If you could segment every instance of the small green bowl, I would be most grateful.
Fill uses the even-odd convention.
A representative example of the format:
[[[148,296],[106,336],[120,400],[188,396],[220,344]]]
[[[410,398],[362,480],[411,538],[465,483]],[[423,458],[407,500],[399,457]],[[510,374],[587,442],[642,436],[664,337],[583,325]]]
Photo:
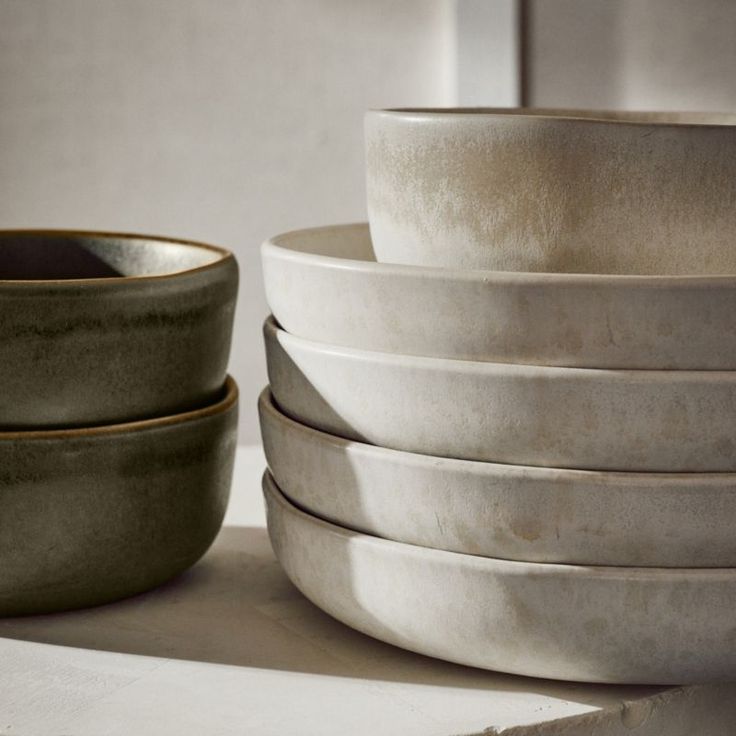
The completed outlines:
[[[207,405],[216,399],[226,377],[238,283],[238,268],[234,256],[226,250],[201,243],[138,235],[68,231],[6,230],[0,233],[0,430],[87,427],[164,416]]]
[[[236,445],[238,392],[235,381],[229,377],[216,402],[195,411],[144,421],[84,429],[18,432],[0,432],[0,615],[18,615],[65,610],[104,603],[139,593],[158,585],[188,568],[204,554],[219,531],[228,500]]]

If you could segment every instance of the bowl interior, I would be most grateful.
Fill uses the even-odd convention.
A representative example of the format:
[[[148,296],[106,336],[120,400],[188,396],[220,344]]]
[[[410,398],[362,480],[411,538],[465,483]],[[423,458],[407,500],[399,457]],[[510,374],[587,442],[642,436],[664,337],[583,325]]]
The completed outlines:
[[[275,245],[300,253],[351,260],[376,261],[375,255],[367,223],[354,223],[356,224],[321,227],[297,231],[278,236],[272,240]]]
[[[0,231],[0,280],[64,280],[159,276],[194,269],[222,259],[224,251],[200,244],[126,235],[43,231]]]

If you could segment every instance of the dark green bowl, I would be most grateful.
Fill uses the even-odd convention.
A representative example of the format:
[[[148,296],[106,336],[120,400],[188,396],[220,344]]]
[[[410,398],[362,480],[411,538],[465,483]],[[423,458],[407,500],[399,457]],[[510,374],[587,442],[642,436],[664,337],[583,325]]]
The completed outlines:
[[[238,268],[234,256],[226,250],[199,243],[138,235],[64,231],[6,230],[0,234],[0,430],[21,429],[87,427],[169,415],[203,406],[215,400],[225,380],[238,284]]]
[[[64,610],[103,603],[148,590],[188,568],[207,550],[221,526],[229,494],[236,443],[238,390],[233,378],[229,378],[216,403],[194,411],[146,421],[84,429],[0,433],[0,615],[16,615]]]

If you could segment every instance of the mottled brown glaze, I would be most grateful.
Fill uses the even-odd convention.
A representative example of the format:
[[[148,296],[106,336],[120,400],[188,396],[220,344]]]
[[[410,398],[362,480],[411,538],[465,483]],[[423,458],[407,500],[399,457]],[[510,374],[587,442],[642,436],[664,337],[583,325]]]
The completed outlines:
[[[238,390],[231,378],[215,403],[195,411],[147,421],[88,429],[0,433],[0,616],[47,612],[100,604],[150,589],[188,568],[206,551],[220,528],[229,495],[236,442]]]
[[[58,231],[0,231],[0,413],[0,429],[89,426],[160,416],[195,408],[216,400],[225,379],[238,285],[238,267],[229,251],[198,243],[145,236]]]
[[[736,220],[736,116],[719,114],[590,112],[564,110],[500,109],[372,111],[365,117],[368,214],[378,261],[420,265],[515,271],[621,274],[736,274],[736,250],[732,243]]]

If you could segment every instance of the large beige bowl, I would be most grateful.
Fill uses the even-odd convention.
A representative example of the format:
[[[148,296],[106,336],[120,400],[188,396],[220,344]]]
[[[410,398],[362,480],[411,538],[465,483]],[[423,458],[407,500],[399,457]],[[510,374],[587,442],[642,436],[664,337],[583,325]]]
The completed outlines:
[[[278,410],[267,389],[259,400],[261,431],[268,465],[280,489],[302,509],[342,526],[396,541],[469,554],[537,562],[656,567],[736,567],[736,473],[695,474],[631,473],[598,472],[484,463],[402,452],[348,440],[318,431],[292,420]]]
[[[736,368],[736,276],[694,277],[518,273],[432,268],[376,263],[367,224],[353,224],[301,230],[280,235],[264,243],[261,251],[266,296],[274,316],[287,332],[301,337],[342,346],[413,355],[513,363],[595,368],[731,370]]]
[[[269,378],[276,403],[292,418],[329,433],[389,448],[432,455],[524,465],[601,470],[677,472],[736,472],[736,372],[702,371],[622,371],[532,366],[429,358],[351,349],[301,339],[282,331],[270,319],[264,327]]]
[[[368,214],[378,261],[408,264],[494,270],[616,274],[736,274],[736,126],[736,116],[720,115],[514,109],[397,110],[368,112],[366,122]]]
[[[339,620],[367,634],[404,648],[462,664],[530,676],[589,682],[671,684],[736,679],[736,651],[733,645],[736,572],[732,567],[707,570],[619,567],[591,567],[515,562],[435,550],[385,540],[347,530],[299,510],[285,498],[268,475],[264,479],[269,532],[276,555],[293,583],[314,603]]]

